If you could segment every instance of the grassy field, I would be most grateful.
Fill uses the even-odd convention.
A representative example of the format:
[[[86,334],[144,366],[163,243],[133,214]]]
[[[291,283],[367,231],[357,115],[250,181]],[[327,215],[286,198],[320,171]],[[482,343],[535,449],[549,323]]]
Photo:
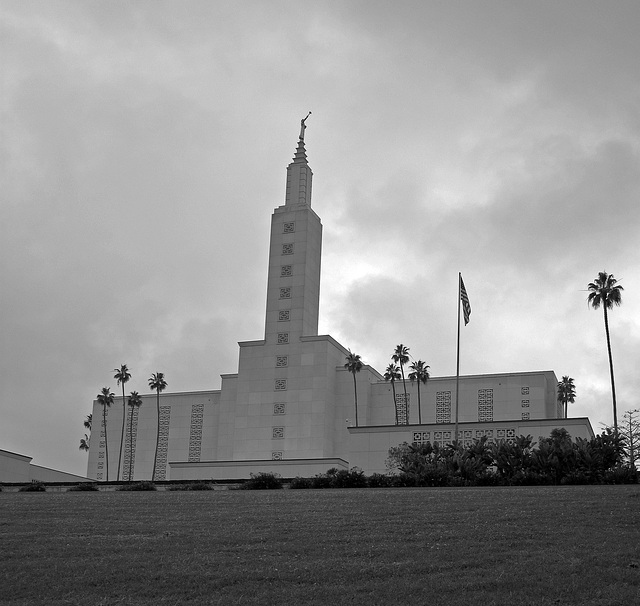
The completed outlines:
[[[104,604],[179,605],[189,604],[332,605],[526,605],[635,606],[640,604],[640,486],[588,486],[572,487],[161,492],[35,493],[0,493],[0,603],[12,605]]]

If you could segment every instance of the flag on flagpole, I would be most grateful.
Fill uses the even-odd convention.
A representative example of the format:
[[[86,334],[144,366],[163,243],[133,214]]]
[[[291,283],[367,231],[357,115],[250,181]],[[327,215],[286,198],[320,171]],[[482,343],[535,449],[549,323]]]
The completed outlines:
[[[461,274],[460,275],[460,296],[462,304],[463,314],[465,326],[468,324],[471,312],[471,308],[469,300],[464,284]]]

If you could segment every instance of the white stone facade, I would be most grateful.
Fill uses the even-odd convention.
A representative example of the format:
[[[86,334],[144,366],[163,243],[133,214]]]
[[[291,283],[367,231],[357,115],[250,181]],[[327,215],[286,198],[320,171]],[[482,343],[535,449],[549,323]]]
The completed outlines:
[[[357,375],[359,428],[353,428],[355,418],[353,377],[344,367],[347,350],[328,335],[318,335],[322,224],[311,207],[312,172],[307,163],[304,141],[300,138],[293,161],[288,168],[285,204],[275,209],[272,217],[264,339],[240,343],[238,373],[221,375],[221,390],[161,394],[159,416],[155,394],[143,396],[143,404],[133,416],[133,440],[129,436],[129,417],[120,479],[128,479],[131,461],[131,479],[151,479],[159,422],[160,432],[156,479],[240,479],[260,471],[274,471],[285,477],[310,476],[333,467],[346,468],[356,465],[368,473],[383,471],[388,447],[429,435],[430,440],[451,441],[455,418],[456,377],[434,377],[421,387],[419,415],[417,385],[407,382],[407,400],[401,380],[395,384],[400,423],[411,423],[397,426],[391,385],[374,369],[366,365]],[[558,419],[555,373],[548,371],[459,377],[459,438],[466,441],[489,432],[497,440],[504,432],[547,436],[554,427],[567,425]],[[101,407],[94,401],[94,424],[87,476],[106,481],[106,449]],[[116,480],[123,409],[121,397],[117,397],[107,416],[109,479]],[[571,420],[571,435],[585,437],[593,435],[588,419]]]

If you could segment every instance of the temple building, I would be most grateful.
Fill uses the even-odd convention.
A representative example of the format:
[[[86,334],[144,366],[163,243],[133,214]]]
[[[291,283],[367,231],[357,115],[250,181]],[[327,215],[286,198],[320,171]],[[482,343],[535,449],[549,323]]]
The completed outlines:
[[[332,468],[346,469],[356,466],[368,473],[384,472],[389,448],[405,442],[451,442],[455,435],[456,377],[433,377],[420,387],[420,409],[417,383],[407,383],[406,399],[401,381],[395,385],[395,408],[392,387],[377,370],[365,364],[356,375],[359,426],[355,427],[354,376],[344,367],[348,350],[329,335],[318,335],[322,224],[311,206],[313,173],[306,159],[304,119],[293,160],[287,168],[285,202],[273,211],[271,226],[264,338],[239,343],[238,372],[221,375],[220,390],[161,394],[158,415],[155,394],[144,395],[142,407],[127,410],[127,427],[120,479],[151,479],[155,461],[156,480],[215,479],[242,479],[263,471],[279,473],[282,477],[312,476]],[[460,376],[458,438],[466,444],[484,435],[495,441],[528,434],[536,439],[547,437],[555,427],[565,427],[573,437],[593,437],[593,431],[587,418],[565,419],[557,401],[557,379],[554,371],[543,371]],[[105,432],[96,422],[88,462],[88,477],[101,481],[116,479],[123,409],[118,397],[107,413],[109,475],[107,479]],[[102,420],[103,408],[94,400],[93,419]],[[156,434],[160,431],[156,458]]]

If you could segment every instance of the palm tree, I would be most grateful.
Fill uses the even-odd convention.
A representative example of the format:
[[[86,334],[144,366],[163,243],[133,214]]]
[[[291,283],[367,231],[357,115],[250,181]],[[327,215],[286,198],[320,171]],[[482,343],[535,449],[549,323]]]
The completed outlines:
[[[358,428],[358,413],[357,398],[356,375],[358,371],[359,373],[363,366],[360,355],[353,353],[349,350],[349,353],[346,357],[346,362],[344,366],[347,370],[353,374],[354,389],[355,409],[355,424]]]
[[[412,371],[408,376],[411,382],[417,381],[419,424],[422,424],[421,419],[421,410],[420,387],[420,383],[426,384],[429,378],[429,367],[423,360],[413,361],[410,367]]]
[[[611,350],[607,311],[611,309],[615,306],[620,306],[622,301],[621,294],[623,287],[619,285],[613,275],[603,271],[599,273],[597,278],[592,282],[588,284],[589,294],[587,298],[588,303],[593,309],[597,309],[602,305],[604,312],[604,319],[609,361],[612,391],[614,429],[616,440],[618,436],[617,413],[615,387],[613,366]]]
[[[395,381],[400,379],[400,375],[398,366],[391,362],[385,371],[384,378],[385,381],[390,381],[392,386],[395,415],[396,425],[398,425],[398,415],[396,399],[395,386]]]
[[[574,381],[574,379],[567,376],[563,376],[561,381],[557,383],[558,393],[557,399],[563,406],[563,410],[564,418],[567,418],[568,403],[574,403],[576,395]]]
[[[90,414],[86,416],[84,423],[83,423],[85,428],[87,428],[91,433],[92,425],[92,413],[90,413]]]
[[[116,480],[120,480],[120,475],[121,465],[125,426],[126,413],[125,390],[125,383],[128,382],[131,377],[126,364],[122,364],[120,369],[114,369],[114,378],[117,379],[117,384],[122,386],[122,392],[123,412],[121,433],[120,448],[117,477]]]
[[[406,416],[406,420],[407,426],[409,423],[409,405],[406,388],[406,384],[403,367],[405,364],[409,362],[409,354],[408,356],[409,349],[402,344],[397,345],[394,353],[392,356],[393,361],[399,364],[401,372],[403,384],[405,398]]]
[[[84,434],[84,438],[80,440],[79,450],[89,451],[90,447],[90,439],[87,434]]]
[[[132,472],[133,450],[132,426],[133,420],[133,413],[135,408],[139,408],[142,404],[142,400],[137,391],[132,391],[128,399],[128,405],[131,409],[131,414],[129,422],[130,451],[129,472],[128,477],[131,482],[132,479]]]
[[[160,421],[160,408],[159,403],[160,393],[168,386],[164,378],[164,373],[158,372],[153,374],[152,374],[148,381],[149,386],[151,389],[156,391],[157,397],[157,425],[156,444],[152,476],[152,481],[155,480],[158,453]]]
[[[107,411],[107,407],[110,407],[114,401],[114,395],[108,387],[104,387],[98,395],[97,398],[98,403],[103,407],[103,422],[105,438],[105,449],[106,471],[106,481],[109,481],[109,463],[108,446],[107,423],[106,417]]]

